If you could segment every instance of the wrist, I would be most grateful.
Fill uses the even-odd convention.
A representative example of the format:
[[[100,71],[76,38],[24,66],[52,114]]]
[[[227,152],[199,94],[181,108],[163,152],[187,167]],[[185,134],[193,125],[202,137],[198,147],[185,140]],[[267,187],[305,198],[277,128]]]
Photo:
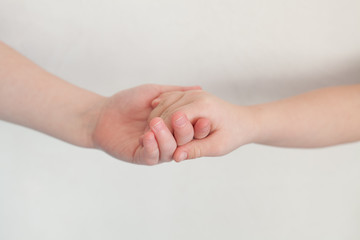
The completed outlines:
[[[248,106],[251,112],[251,113],[254,125],[254,131],[253,129],[254,134],[253,136],[252,143],[261,144],[268,144],[268,141],[270,141],[269,136],[268,136],[270,131],[269,129],[271,128],[273,124],[268,124],[269,118],[266,116],[268,115],[267,106],[263,104],[259,105]],[[268,118],[265,121],[264,118]]]
[[[96,145],[94,139],[94,133],[98,122],[100,118],[103,111],[105,105],[108,99],[108,97],[104,97],[96,94],[95,93],[91,100],[87,103],[86,107],[85,107],[81,117],[82,121],[82,132],[83,138],[82,143],[79,144],[83,147],[90,148],[96,148]]]
[[[259,116],[259,109],[255,106],[236,106],[237,116],[238,116],[237,120],[238,132],[235,134],[237,137],[236,141],[238,142],[238,147],[242,146],[243,145],[253,143],[257,143],[260,137],[261,133],[261,126]]]

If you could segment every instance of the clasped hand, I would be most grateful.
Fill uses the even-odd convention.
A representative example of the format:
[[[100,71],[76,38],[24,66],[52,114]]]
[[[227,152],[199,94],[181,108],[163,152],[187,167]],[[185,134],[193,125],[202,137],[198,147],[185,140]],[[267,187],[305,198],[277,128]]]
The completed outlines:
[[[143,85],[135,88],[122,91],[106,99],[102,105],[92,136],[92,140],[94,147],[101,149],[118,159],[137,164],[153,165],[159,163],[171,161],[174,153],[178,146],[184,145],[196,139],[201,139],[207,137],[210,131],[210,121],[204,118],[200,118],[194,119],[190,122],[184,113],[180,112],[172,115],[170,118],[159,118],[160,114],[164,114],[160,108],[162,104],[157,105],[158,97],[165,92],[176,91],[184,91],[200,89],[200,87],[183,87],[152,85]]]

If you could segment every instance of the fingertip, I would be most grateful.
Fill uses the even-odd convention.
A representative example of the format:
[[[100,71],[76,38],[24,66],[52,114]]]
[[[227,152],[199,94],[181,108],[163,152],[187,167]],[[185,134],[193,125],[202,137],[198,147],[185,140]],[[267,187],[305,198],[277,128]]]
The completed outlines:
[[[205,118],[201,118],[195,123],[194,128],[194,138],[197,139],[202,139],[206,137],[210,134],[211,130],[211,122],[210,120]]]
[[[160,98],[155,98],[157,99],[154,99],[151,103],[152,108],[156,108],[160,102]]]
[[[179,162],[186,160],[188,158],[188,154],[186,152],[182,152],[179,154],[178,161]]]
[[[173,156],[173,160],[174,158],[175,162],[179,162],[178,163],[180,162],[188,159],[188,154],[184,148],[182,147],[178,147]]]

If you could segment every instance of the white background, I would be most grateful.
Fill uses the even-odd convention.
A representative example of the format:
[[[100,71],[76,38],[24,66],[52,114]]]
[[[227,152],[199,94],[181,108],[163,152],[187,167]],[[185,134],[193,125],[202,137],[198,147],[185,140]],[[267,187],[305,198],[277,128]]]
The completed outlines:
[[[114,159],[99,151],[78,148],[31,130],[0,121],[0,240],[51,239],[244,239],[342,239],[360,239],[360,142],[323,149],[285,149],[253,145],[245,146],[224,157],[199,159],[178,164],[172,163],[151,167],[132,165]],[[321,87],[360,82],[360,2],[356,0],[314,0],[310,1],[278,0],[160,0],[104,0],[0,0],[0,39],[51,72],[81,87],[108,96],[120,90],[146,83],[191,85],[197,84],[216,95],[237,104],[251,104],[271,101]]]

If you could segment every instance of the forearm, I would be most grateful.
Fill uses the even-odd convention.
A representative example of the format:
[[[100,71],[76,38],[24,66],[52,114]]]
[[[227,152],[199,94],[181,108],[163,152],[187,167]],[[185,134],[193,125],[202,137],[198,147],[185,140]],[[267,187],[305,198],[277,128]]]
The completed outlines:
[[[321,147],[357,141],[360,141],[360,85],[353,85],[351,86],[344,86],[327,88],[314,91],[279,101],[255,106],[251,107],[254,113],[257,124],[257,132],[255,142],[262,144],[285,147],[297,147],[302,148]]]
[[[35,64],[1,42],[0,43],[0,119],[32,128],[68,142],[77,145],[85,147],[92,147],[91,138],[89,130],[96,124],[96,117],[104,98],[94,93],[82,89],[62,80],[40,68]]]

